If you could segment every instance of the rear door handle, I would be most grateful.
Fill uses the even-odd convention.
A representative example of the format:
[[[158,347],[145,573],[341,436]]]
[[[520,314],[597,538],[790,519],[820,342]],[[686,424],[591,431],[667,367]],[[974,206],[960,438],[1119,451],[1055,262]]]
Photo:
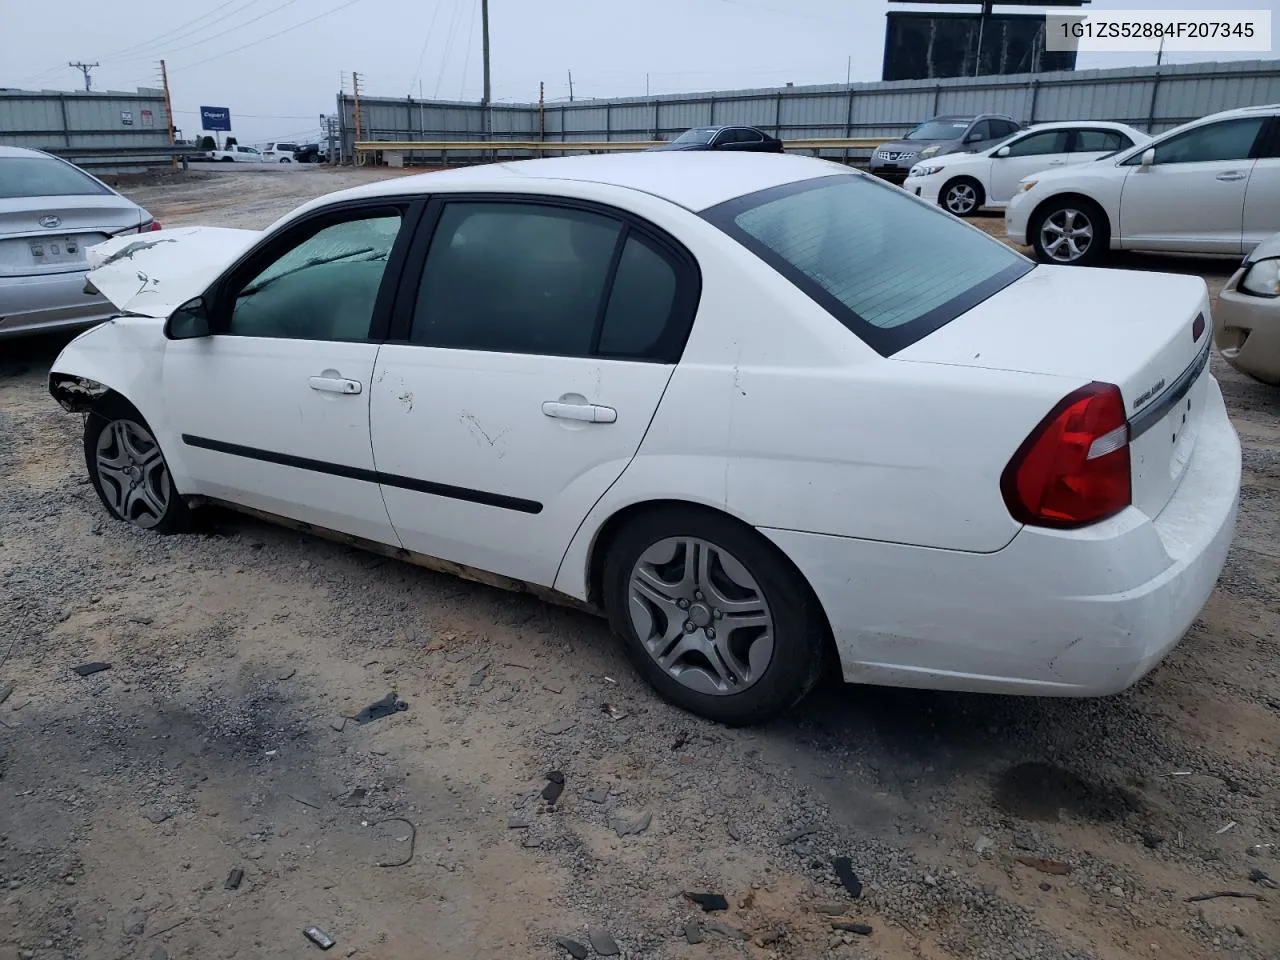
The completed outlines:
[[[552,418],[599,423],[614,423],[617,419],[617,413],[615,409],[607,406],[581,403],[570,403],[559,401],[545,401],[541,408],[544,415]]]
[[[1240,172],[1225,172],[1216,177],[1217,180],[1225,182],[1234,182],[1246,179],[1247,174]]]
[[[343,378],[314,376],[309,378],[309,384],[312,390],[350,395],[360,394],[362,390],[361,382]]]

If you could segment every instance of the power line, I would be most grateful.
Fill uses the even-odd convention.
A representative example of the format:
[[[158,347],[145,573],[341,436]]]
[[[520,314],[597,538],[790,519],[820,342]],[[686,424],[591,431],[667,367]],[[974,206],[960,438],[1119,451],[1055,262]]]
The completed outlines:
[[[161,41],[172,42],[190,35],[200,29],[205,29],[254,4],[259,0],[250,0],[241,7],[208,23],[201,24],[198,28],[187,33],[181,32],[240,0],[227,0],[218,6],[202,15],[159,34],[148,40],[126,46],[105,54],[108,60],[148,48],[153,44]]]
[[[212,61],[224,58],[256,45],[263,43],[333,14],[362,1],[360,0],[348,0],[338,6],[279,31],[224,52],[184,66],[183,69],[190,69]]]
[[[202,45],[225,35],[242,29],[290,6],[298,2],[298,0],[285,0],[285,2],[271,8],[255,17],[214,34],[181,46],[166,50],[166,54],[170,54]],[[133,57],[122,62],[127,62],[131,60],[144,59],[141,57]]]
[[[445,47],[442,56],[436,84],[432,99],[439,99],[439,93],[453,43],[454,34],[461,9],[461,0],[454,0],[454,4],[449,28],[446,36]]]
[[[476,8],[477,0],[472,0],[470,16],[470,22],[466,44],[459,101],[465,99],[465,89],[474,33],[476,17]]]
[[[418,58],[414,76],[410,84],[410,95],[412,95],[413,88],[418,82],[421,75],[422,64],[428,45],[430,41],[439,12],[443,5],[443,0],[437,0],[434,7],[431,19]]]

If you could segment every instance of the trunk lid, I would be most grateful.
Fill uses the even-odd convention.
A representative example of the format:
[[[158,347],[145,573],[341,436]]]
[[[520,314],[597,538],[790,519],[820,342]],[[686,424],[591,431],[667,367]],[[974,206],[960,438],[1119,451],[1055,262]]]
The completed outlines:
[[[1130,421],[1133,505],[1154,519],[1175,492],[1194,449],[1208,381],[1207,365],[1211,322],[1207,288],[1201,279],[1188,276],[1090,268],[1040,266],[969,312],[895,355],[894,360],[948,364],[1063,377],[1063,395],[1091,380],[1112,383],[1120,388]]]
[[[262,235],[260,231],[210,227],[186,227],[158,231],[139,236],[113,238],[90,249],[87,280],[121,311],[164,319],[180,305],[203,293],[213,281]]]
[[[27,276],[83,271],[86,267],[86,249],[121,231],[135,231],[148,217],[141,207],[115,194],[0,199],[0,277]]]

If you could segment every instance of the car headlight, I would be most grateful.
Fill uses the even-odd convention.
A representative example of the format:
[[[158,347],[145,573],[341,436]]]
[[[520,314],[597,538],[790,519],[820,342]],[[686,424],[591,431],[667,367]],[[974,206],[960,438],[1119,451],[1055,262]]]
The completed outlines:
[[[926,159],[935,156],[938,152],[941,146],[935,145],[923,149],[919,154],[921,159]]]
[[[1019,192],[1025,192],[1030,190],[1036,186],[1038,182],[1037,180],[1025,180],[1020,182],[1019,187]]]
[[[1255,262],[1240,281],[1240,287],[1250,293],[1258,296],[1274,298],[1280,296],[1280,258],[1270,258]]]
[[[917,177],[922,177],[935,175],[943,171],[944,167],[941,165],[934,165],[920,164],[911,168],[908,176]]]

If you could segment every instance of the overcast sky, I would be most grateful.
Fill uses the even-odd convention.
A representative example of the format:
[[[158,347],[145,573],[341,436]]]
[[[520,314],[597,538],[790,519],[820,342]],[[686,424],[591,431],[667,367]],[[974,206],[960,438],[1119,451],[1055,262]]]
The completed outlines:
[[[333,112],[337,89],[357,70],[367,94],[476,100],[482,91],[479,0],[98,0],[0,0],[0,87],[67,89],[82,88],[82,73],[65,65],[71,60],[102,63],[93,73],[94,89],[130,89],[158,82],[160,57],[167,58],[177,124],[187,136],[198,133],[200,104],[230,107],[237,136],[245,142],[308,137],[317,133],[319,114]],[[887,3],[877,0],[490,0],[494,100],[537,101],[539,80],[545,81],[548,101],[568,96],[568,70],[572,70],[576,98],[645,95],[700,90],[844,82],[851,57],[852,80],[879,80]],[[1280,23],[1280,0],[1093,0],[1092,9],[1270,9]],[[1152,54],[1080,55],[1079,68],[1151,63]],[[1166,54],[1166,62],[1231,59],[1231,55]]]

